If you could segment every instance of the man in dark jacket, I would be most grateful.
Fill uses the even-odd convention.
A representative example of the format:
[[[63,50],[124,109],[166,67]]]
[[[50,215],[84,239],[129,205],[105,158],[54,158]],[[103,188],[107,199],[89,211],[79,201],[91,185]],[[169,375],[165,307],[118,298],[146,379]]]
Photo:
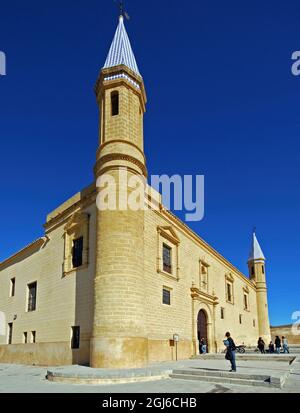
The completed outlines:
[[[277,355],[278,354],[280,353],[281,344],[281,340],[280,340],[279,336],[276,336],[275,341],[275,346]]]
[[[227,347],[225,358],[231,362],[231,372],[236,372],[236,347],[234,342],[229,332],[228,331],[225,335],[226,339],[224,342],[224,343]]]

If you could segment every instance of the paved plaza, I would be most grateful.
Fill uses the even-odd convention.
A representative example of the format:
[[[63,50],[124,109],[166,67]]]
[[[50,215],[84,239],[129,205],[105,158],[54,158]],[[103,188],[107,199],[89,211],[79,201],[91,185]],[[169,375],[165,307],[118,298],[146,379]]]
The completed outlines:
[[[256,359],[245,360],[239,359],[237,363],[238,371],[235,377],[233,372],[229,374],[229,363],[222,358],[201,359],[187,360],[169,363],[162,363],[150,366],[154,372],[178,371],[195,372],[203,371],[220,376],[222,380],[218,383],[202,381],[197,379],[191,380],[176,378],[163,378],[140,382],[93,385],[89,384],[57,383],[46,379],[47,372],[52,368],[9,364],[0,364],[0,393],[246,393],[300,393],[300,353],[291,364],[288,360],[284,361],[277,361],[273,359]],[[236,377],[245,377],[245,374],[249,380],[254,377],[263,377],[269,375],[276,378],[287,376],[283,388],[257,384],[253,385],[238,385],[230,381],[237,381]],[[86,372],[93,370],[77,366],[61,367],[60,369],[54,368],[52,370],[80,376],[83,368]],[[116,369],[113,374],[118,375]],[[232,380],[228,380],[228,373]],[[224,375],[224,383],[222,381]]]

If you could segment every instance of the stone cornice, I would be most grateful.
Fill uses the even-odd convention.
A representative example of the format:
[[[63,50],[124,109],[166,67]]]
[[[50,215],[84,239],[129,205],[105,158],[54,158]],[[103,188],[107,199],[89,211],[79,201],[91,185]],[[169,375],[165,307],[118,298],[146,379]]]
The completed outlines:
[[[229,269],[229,271],[233,271],[235,275],[248,285],[252,290],[256,291],[255,285],[242,273],[232,264],[205,241],[201,238],[191,229],[177,217],[173,213],[165,209],[161,204],[160,211],[154,211],[158,214],[164,217],[169,222],[170,222],[183,232],[193,240],[201,247],[210,253]]]
[[[143,157],[146,165],[146,158],[144,152],[135,144],[129,141],[120,139],[112,139],[114,140],[109,140],[102,143],[97,152],[97,158],[101,156],[100,155],[101,150],[110,144],[120,143],[129,145],[133,147],[138,150]]]
[[[2,262],[0,264],[0,271],[3,270],[10,265],[14,263],[20,259],[27,253],[27,254],[39,250],[46,245],[49,241],[50,240],[48,236],[44,236],[34,241],[23,248]]]
[[[70,215],[74,214],[75,212],[79,212],[86,208],[95,203],[96,197],[96,186],[95,189],[85,197],[79,200],[67,208],[63,210],[54,217],[49,220],[48,222],[44,224],[44,228],[46,232],[47,233],[55,229],[69,219]]]
[[[218,298],[214,295],[211,295],[202,291],[194,286],[192,286],[190,290],[191,290],[191,296],[193,300],[196,300],[205,302],[209,304],[215,305],[219,304]]]
[[[147,177],[147,170],[145,165],[140,161],[134,157],[131,156],[126,154],[118,153],[112,153],[114,154],[103,155],[105,156],[99,158],[96,163],[95,168],[95,176],[97,176],[98,172],[104,164],[109,162],[116,161],[124,161],[129,162],[137,166],[142,172],[145,177]]]
[[[179,245],[180,243],[180,241],[176,233],[172,227],[170,226],[158,226],[157,229],[158,233],[163,237],[170,241],[171,243],[175,245]]]
[[[124,84],[132,90],[136,94],[140,97],[142,107],[144,112],[146,111],[145,107],[147,102],[147,98],[145,89],[143,79],[132,71],[131,69],[124,65],[120,65],[111,68],[103,69],[101,71],[95,86],[95,91],[98,101],[100,96],[101,96],[104,89]],[[123,73],[128,75],[138,84],[140,89],[138,89],[130,82],[125,78],[118,78],[113,80],[105,81],[104,82],[104,78],[112,76],[119,74],[123,74]]]

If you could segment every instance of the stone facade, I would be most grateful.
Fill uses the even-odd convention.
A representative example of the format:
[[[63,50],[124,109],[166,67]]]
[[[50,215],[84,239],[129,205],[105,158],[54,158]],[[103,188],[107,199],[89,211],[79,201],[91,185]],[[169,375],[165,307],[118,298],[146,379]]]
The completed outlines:
[[[138,367],[154,361],[171,360],[191,357],[199,352],[199,338],[206,337],[210,353],[222,351],[225,332],[229,330],[238,344],[255,345],[259,335],[269,338],[269,326],[265,270],[263,275],[255,258],[252,264],[257,266],[250,279],[244,275],[161,204],[160,194],[154,193],[145,197],[145,203],[157,207],[139,211],[118,209],[105,211],[97,207],[101,180],[108,174],[118,182],[121,172],[126,169],[129,177],[147,177],[146,159],[144,154],[143,121],[146,105],[146,94],[142,77],[124,63],[102,70],[96,85],[96,96],[100,111],[99,146],[96,156],[95,182],[48,215],[45,226],[45,236],[0,264],[0,309],[5,315],[7,328],[6,336],[0,336],[0,362],[56,365],[65,364],[89,364],[94,367]],[[29,284],[37,282],[35,311],[28,311]],[[74,265],[74,241],[82,239],[82,254],[80,265]],[[163,251],[166,247],[171,253],[170,269],[166,270],[163,264]],[[71,346],[73,327],[80,327],[78,348]],[[172,337],[179,334],[179,341],[176,346]],[[114,193],[120,195],[120,188],[118,183]],[[162,301],[165,293],[170,302]],[[200,313],[202,317],[201,329],[198,320]],[[15,292],[11,291],[13,278]]]
[[[271,334],[273,342],[274,342],[277,335],[281,338],[283,336],[287,338],[289,344],[292,345],[300,345],[300,332],[299,323],[297,323],[297,326],[290,325],[272,326],[271,327]]]

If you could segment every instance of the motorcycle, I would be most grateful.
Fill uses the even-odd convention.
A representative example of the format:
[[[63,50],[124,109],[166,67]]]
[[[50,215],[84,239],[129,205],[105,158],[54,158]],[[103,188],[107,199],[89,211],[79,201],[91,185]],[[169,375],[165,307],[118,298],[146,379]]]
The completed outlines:
[[[236,352],[242,354],[246,353],[245,352],[245,347],[247,346],[243,345],[238,345],[240,346],[236,346]]]

